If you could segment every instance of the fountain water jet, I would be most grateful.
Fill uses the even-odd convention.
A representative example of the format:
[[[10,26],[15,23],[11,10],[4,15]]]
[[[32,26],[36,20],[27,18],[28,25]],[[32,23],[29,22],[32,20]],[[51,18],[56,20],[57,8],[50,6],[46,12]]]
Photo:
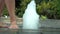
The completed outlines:
[[[34,0],[32,0],[28,5],[26,10],[25,11],[25,12],[23,16],[23,29],[38,29],[39,25],[39,16],[36,12],[36,5]]]

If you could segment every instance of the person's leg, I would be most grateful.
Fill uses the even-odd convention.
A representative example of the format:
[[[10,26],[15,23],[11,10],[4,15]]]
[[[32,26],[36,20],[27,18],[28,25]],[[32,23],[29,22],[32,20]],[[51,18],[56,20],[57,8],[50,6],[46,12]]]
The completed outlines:
[[[0,0],[0,27],[2,27],[2,24],[3,26],[1,15],[2,17],[2,12],[4,5],[4,0]]]
[[[15,29],[19,27],[17,25],[16,22],[15,10],[15,0],[5,0],[6,5],[10,16],[11,24],[9,28]]]

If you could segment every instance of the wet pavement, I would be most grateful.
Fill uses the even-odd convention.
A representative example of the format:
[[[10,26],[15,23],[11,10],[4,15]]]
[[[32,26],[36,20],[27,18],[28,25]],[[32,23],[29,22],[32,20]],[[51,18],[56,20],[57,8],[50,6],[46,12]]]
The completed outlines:
[[[37,30],[27,29],[12,29],[4,28],[0,28],[0,34],[60,34],[60,28],[46,28],[42,27],[42,28]]]
[[[41,33],[37,30],[27,30],[23,29],[25,30],[19,29],[10,29],[4,28],[0,28],[0,34],[37,34]]]

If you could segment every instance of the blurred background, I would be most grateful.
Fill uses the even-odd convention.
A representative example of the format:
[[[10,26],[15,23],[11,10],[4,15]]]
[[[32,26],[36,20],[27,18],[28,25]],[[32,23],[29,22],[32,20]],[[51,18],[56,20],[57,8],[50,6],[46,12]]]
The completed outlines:
[[[36,10],[37,12],[40,16],[42,18],[55,19],[60,19],[60,0],[35,0],[36,4]],[[28,4],[31,0],[15,0],[15,5],[16,9],[15,13],[17,17],[22,18],[23,14],[24,14],[25,10],[26,9]],[[8,13],[5,5],[3,12],[3,16],[6,16],[4,15],[9,16],[9,14]]]

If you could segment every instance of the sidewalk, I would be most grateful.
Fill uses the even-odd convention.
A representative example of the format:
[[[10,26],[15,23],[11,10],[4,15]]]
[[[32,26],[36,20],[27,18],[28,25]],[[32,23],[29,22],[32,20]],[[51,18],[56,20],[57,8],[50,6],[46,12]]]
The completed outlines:
[[[2,18],[4,24],[9,25],[10,23],[10,17],[7,18],[3,17]],[[16,18],[17,24],[20,25],[21,25],[23,21],[22,18]]]

